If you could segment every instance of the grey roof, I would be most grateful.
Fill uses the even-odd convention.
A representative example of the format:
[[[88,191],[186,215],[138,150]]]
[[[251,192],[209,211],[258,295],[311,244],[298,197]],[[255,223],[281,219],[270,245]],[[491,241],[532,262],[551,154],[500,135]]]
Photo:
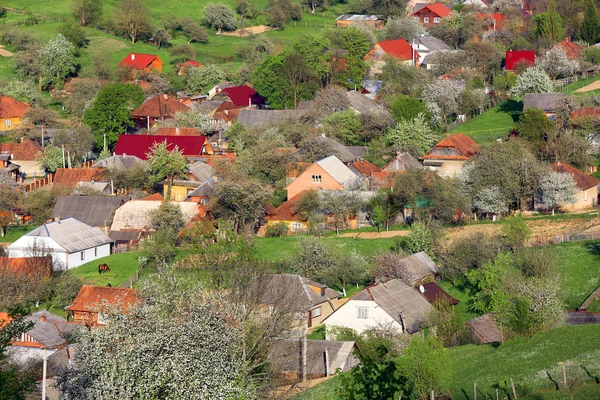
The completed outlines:
[[[273,274],[265,277],[264,291],[261,298],[261,303],[266,304],[289,304],[295,307],[299,311],[305,311],[316,305],[323,303],[340,296],[340,293],[331,289],[326,286],[295,274]],[[309,286],[316,287],[322,289],[323,295],[317,292]]]
[[[140,240],[141,236],[141,232],[139,231],[110,231],[109,235],[115,242],[120,241],[135,241]]]
[[[346,186],[351,183],[359,177],[353,172],[342,162],[334,155],[333,155],[320,160],[316,163],[339,183],[344,186]]]
[[[546,112],[551,112],[555,111],[557,106],[562,102],[567,95],[560,93],[541,93],[543,94],[526,93],[524,99],[524,105],[523,110],[526,110],[530,108],[539,108]]]
[[[439,51],[444,50],[449,50],[450,46],[445,43],[441,40],[433,36],[422,36],[415,39],[415,44],[420,44],[426,48],[430,51],[439,50]]]
[[[314,101],[304,100],[299,102],[298,103],[296,109],[297,110],[308,110],[312,109],[314,105]]]
[[[343,14],[339,17],[335,19],[337,20],[341,20],[362,21],[376,21],[382,19],[380,16],[376,15],[370,15],[348,14]]]
[[[193,197],[191,196],[205,197],[209,197],[213,195],[214,193],[214,188],[211,182],[210,181],[206,181],[199,186],[194,190],[188,194],[186,198]]]
[[[422,168],[422,164],[415,158],[410,154],[406,152],[399,154],[386,165],[383,169],[384,170],[390,171],[403,170],[399,164],[401,164],[406,168]]]
[[[63,335],[72,331],[81,325],[67,322],[66,320],[46,310],[42,310],[31,314],[24,321],[33,323],[33,328],[25,333],[27,334],[49,349],[53,349],[65,343],[66,341]],[[41,315],[46,317],[46,321],[42,322],[40,319]]]
[[[114,241],[105,234],[99,228],[90,226],[72,217],[55,222],[45,224],[26,234],[25,236],[38,237],[48,237],[52,239],[69,253],[72,253],[99,246],[111,243]]]
[[[363,146],[345,146],[348,151],[350,151],[355,158],[356,159],[351,161],[354,161],[360,158],[364,158],[367,152],[368,148],[369,147]]]
[[[362,85],[363,89],[367,90],[368,91],[372,94],[377,94],[381,88],[383,84],[383,80],[363,80]]]
[[[380,106],[373,100],[357,91],[347,91],[346,96],[350,104],[351,108],[360,113],[365,113],[374,110]]]
[[[410,270],[411,280],[411,284],[415,285],[414,284],[430,275],[439,273],[439,268],[428,255],[424,252],[420,252],[403,258],[402,259]]]
[[[48,357],[47,361],[48,371],[48,376],[55,376],[66,369],[75,366],[76,362],[76,357],[78,345],[76,344],[72,344],[60,349],[56,351]]]
[[[60,217],[63,219],[72,217],[90,226],[100,227],[105,226],[111,226],[115,211],[123,204],[130,200],[130,196],[60,196],[57,201],[51,214],[51,218]]]
[[[294,119],[298,119],[304,114],[304,110],[266,110],[244,109],[240,109],[237,121],[248,128],[254,128],[262,126],[266,123],[286,120],[290,118]]]
[[[339,142],[334,139],[324,136],[319,136],[315,138],[315,141],[320,143],[324,148],[331,150],[332,155],[335,155],[338,159],[344,163],[350,163],[355,161],[359,157],[354,154],[352,149],[355,146],[346,146]],[[302,156],[302,150],[296,153]]]
[[[202,161],[197,161],[189,166],[189,172],[201,182],[211,181],[216,174],[215,169],[210,166]]]
[[[424,296],[409,286],[405,284],[399,279],[394,279],[387,282],[378,284],[367,288],[352,298],[358,300],[373,300],[379,306],[389,315],[403,326],[409,333],[413,333],[419,330],[426,314],[433,308]]]
[[[412,11],[413,14],[420,10],[426,6],[430,5],[432,3],[415,3],[415,4]]]
[[[191,109],[197,112],[205,114],[210,114],[216,110],[224,101],[222,100],[208,100],[200,103],[196,103],[194,102],[190,104]]]
[[[144,165],[146,162],[135,156],[129,155],[114,155],[112,156],[101,160],[95,163],[93,167],[106,168],[111,170],[114,169],[132,169],[135,165],[140,164]]]
[[[112,225],[111,226],[111,231],[132,230],[150,230],[149,214],[160,206],[163,201],[141,200],[131,200],[116,210]],[[191,202],[170,202],[180,206],[183,218],[186,222],[192,219],[198,212],[198,204]]]
[[[306,359],[307,374],[316,375],[324,375],[328,371],[333,375],[338,368],[343,372],[349,371],[359,363],[358,359],[354,356],[353,351],[359,349],[354,341],[312,340],[307,340]],[[274,341],[270,349],[269,358],[276,372],[281,373],[290,373],[299,374],[301,362],[300,358],[301,352],[301,340],[287,339],[280,339]],[[329,365],[325,364],[326,357],[325,356],[326,351]]]
[[[467,323],[476,334],[477,332],[479,339],[484,343],[502,342],[502,334],[490,314],[485,314],[481,316],[470,320]]]
[[[105,182],[85,181],[79,181],[76,186],[72,193],[75,195],[85,193],[85,190],[92,190],[103,193],[108,188],[110,188],[110,182]]]

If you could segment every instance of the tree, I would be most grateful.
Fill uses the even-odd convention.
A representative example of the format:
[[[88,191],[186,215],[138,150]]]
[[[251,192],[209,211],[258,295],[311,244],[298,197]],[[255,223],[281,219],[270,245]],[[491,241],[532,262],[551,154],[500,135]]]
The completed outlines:
[[[4,237],[6,232],[6,227],[16,222],[15,221],[13,210],[19,206],[23,197],[13,186],[15,185],[0,185],[0,237]]]
[[[267,16],[267,21],[268,25],[274,28],[284,29],[286,23],[288,19],[286,13],[278,6],[270,7]]]
[[[221,68],[214,64],[208,64],[198,68],[191,68],[187,71],[186,80],[186,84],[188,89],[194,92],[206,92],[217,84],[225,79],[225,75]]]
[[[560,173],[552,171],[549,171],[542,179],[540,183],[540,190],[543,204],[552,209],[552,215],[554,215],[555,207],[575,201],[576,184],[572,176],[567,173]]]
[[[346,297],[346,289],[349,284],[355,284],[357,285],[365,280],[368,261],[364,256],[360,255],[354,250],[352,252],[345,254],[336,260],[334,264],[326,269],[320,274],[324,282],[329,286],[336,286],[342,290],[344,297]]]
[[[287,78],[288,86],[290,92],[289,95],[293,100],[292,104],[294,109],[296,108],[299,101],[312,98],[316,91],[318,86],[317,81],[317,77],[313,69],[309,65],[301,54],[296,52],[290,52],[283,58],[282,68],[285,78]]]
[[[167,141],[160,143],[155,143],[147,155],[147,167],[150,183],[155,184],[167,180],[168,190],[165,195],[165,201],[169,201],[171,195],[173,183],[176,176],[185,177],[187,170],[187,163],[183,154],[176,145],[172,150],[168,150],[167,145]]]
[[[534,28],[534,34],[539,38],[546,42],[550,46],[561,41],[565,36],[565,32],[560,14],[557,12],[554,0],[551,0],[549,4],[546,12],[533,16]]]
[[[228,31],[236,29],[236,16],[234,11],[228,7],[222,4],[213,4],[211,3],[205,7],[203,11],[204,15],[202,18],[202,23],[209,27],[217,30],[217,34],[222,34],[223,29]]]
[[[477,194],[474,206],[480,211],[487,214],[497,215],[501,215],[509,211],[508,201],[507,197],[502,193],[499,187],[494,186],[492,187],[481,189]]]
[[[337,82],[342,85],[349,88],[353,88],[357,85],[362,84],[362,80],[366,69],[366,65],[364,61],[364,57],[371,48],[370,43],[365,33],[355,27],[350,27],[338,33],[339,37],[335,40],[332,40],[332,45],[337,46],[341,49],[348,51],[344,55],[345,65],[339,72],[337,78]]]
[[[311,237],[303,237],[298,241],[299,251],[298,255],[293,258],[292,263],[293,268],[301,275],[310,279],[319,279],[329,268],[335,268],[336,260],[335,256],[321,238]]]
[[[41,81],[44,86],[59,85],[71,74],[75,72],[76,68],[75,53],[75,46],[67,40],[61,33],[48,42],[39,52],[39,59],[41,70]]]
[[[72,10],[73,14],[78,21],[81,26],[85,26],[89,24],[94,25],[100,18],[102,14],[102,2],[94,0],[72,0]]]
[[[404,351],[399,363],[401,366],[403,375],[406,377],[408,386],[418,395],[421,400],[425,400],[429,399],[432,392],[441,392],[441,385],[446,374],[448,361],[442,344],[438,339],[431,335],[423,337],[417,335],[413,337],[407,348]]]
[[[341,112],[337,112],[329,115],[322,120],[321,129],[326,133],[328,137],[337,137],[344,145],[362,145],[364,143],[360,135],[362,128],[360,117],[354,110],[348,109]]]
[[[407,1],[403,0],[365,0],[354,4],[354,11],[358,13],[367,13],[380,15],[385,18],[394,17],[404,17],[406,14]]]
[[[437,80],[423,88],[422,98],[427,104],[429,112],[436,124],[443,124],[447,127],[447,118],[459,111],[460,99],[460,93],[464,90],[464,86],[453,80]]]
[[[215,189],[216,204],[212,212],[218,217],[229,218],[234,222],[234,231],[239,232],[245,229],[254,229],[260,218],[263,214],[263,206],[267,199],[268,193],[262,185],[254,179],[239,175],[235,174],[220,182]]]
[[[519,133],[519,137],[530,142],[536,150],[541,152],[546,147],[546,143],[554,136],[556,135],[556,127],[555,122],[549,119],[546,115],[543,110],[534,107],[526,109],[515,126]]]
[[[598,47],[589,47],[584,50],[583,56],[583,60],[590,63],[594,65],[600,64],[600,48]]]
[[[424,113],[419,113],[416,117],[409,120],[401,120],[394,126],[390,128],[385,138],[387,145],[398,151],[405,150],[403,151],[415,149],[421,156],[432,148],[439,139],[438,135],[436,134],[427,121]]]
[[[36,159],[45,170],[50,173],[54,173],[57,169],[63,167],[63,152],[59,147],[52,145],[44,147],[43,152],[38,153]]]
[[[545,71],[538,67],[531,67],[526,70],[517,80],[513,87],[509,91],[509,95],[513,96],[519,99],[522,99],[526,93],[547,93],[556,91],[554,85],[550,77],[545,72]]]
[[[208,34],[205,29],[199,26],[195,23],[191,23],[184,26],[183,30],[188,39],[188,44],[193,43],[208,43]],[[193,57],[188,58],[194,58]]]
[[[150,14],[146,6],[139,0],[120,0],[120,1],[117,7],[115,23],[118,29],[120,30],[130,38],[133,44],[141,37],[150,35],[152,30],[150,20]]]
[[[520,214],[516,214],[504,220],[502,227],[502,231],[505,238],[506,243],[514,250],[525,245],[526,240],[531,236],[531,229],[528,227],[527,222],[524,217]]]
[[[504,253],[500,253],[495,259],[488,262],[482,267],[478,269],[472,269],[468,271],[467,276],[469,283],[473,286],[474,294],[471,308],[478,313],[499,312],[508,308],[509,302],[509,295],[505,289],[505,282],[513,260],[509,254]]]
[[[421,252],[427,252],[431,250],[434,244],[435,239],[432,234],[427,225],[423,223],[416,223],[411,226],[411,232],[400,241],[397,243],[401,249],[408,254],[415,254]]]
[[[185,225],[180,206],[177,204],[169,202],[168,197],[166,195],[165,199],[158,208],[149,213],[149,219],[150,227],[156,231],[153,240],[144,242],[144,250],[146,250],[152,263],[158,266],[164,265],[166,262],[171,261],[176,252],[176,247],[179,236],[179,232]]]
[[[587,0],[586,3],[583,20],[579,32],[579,38],[583,41],[589,44],[595,44],[600,42],[600,17],[595,2],[592,0]]]
[[[330,50],[331,46],[330,40],[321,35],[303,35],[294,43],[293,48],[304,60],[306,64],[317,77],[321,84],[328,84],[327,80],[330,69],[330,64],[332,55]]]
[[[171,35],[163,28],[160,28],[155,31],[153,38],[156,44],[158,49],[159,49],[164,45],[168,45],[171,39]]]
[[[104,141],[104,133],[106,137],[107,146],[112,147],[117,141],[119,134],[126,132],[127,128],[134,126],[130,113],[130,108],[136,108],[143,102],[144,98],[143,92],[139,85],[133,85],[121,83],[112,83],[101,88],[93,102],[92,106],[85,111],[84,116],[85,123],[92,128],[96,142],[96,148],[102,148]]]
[[[224,133],[227,128],[227,125],[220,121],[215,121],[211,114],[199,113],[191,110],[186,112],[178,112],[175,116],[176,125],[180,127],[185,127],[196,128],[209,135],[212,135],[220,133]]]
[[[384,252],[375,256],[375,264],[369,272],[369,275],[374,282],[386,282],[393,279],[400,279],[407,285],[411,286],[415,278],[409,265],[405,259],[405,255],[392,252]]]
[[[26,102],[31,105],[34,101],[37,95],[32,86],[26,82],[18,80],[12,80],[5,84],[0,87],[0,94],[9,97],[13,98],[22,102]]]
[[[461,48],[478,35],[483,35],[483,26],[482,21],[478,19],[473,12],[467,12],[463,11],[459,12],[454,11],[442,19],[439,24],[436,24],[429,29],[429,33],[454,48]]]
[[[420,114],[425,114],[427,111],[427,107],[421,100],[401,94],[399,94],[390,104],[389,108],[396,120],[397,121],[406,120],[410,120],[416,118]]]
[[[391,18],[387,23],[385,27],[385,40],[405,39],[410,42],[414,39],[418,38],[424,30],[423,28],[416,18]]]
[[[536,65],[541,68],[554,80],[560,76],[564,77],[573,75],[578,70],[578,63],[568,59],[562,47],[554,47],[546,53],[544,57]]]
[[[0,398],[7,399],[24,400],[29,397],[35,390],[35,376],[30,372],[25,372],[10,360],[8,352],[9,347],[14,338],[20,336],[33,328],[33,323],[26,321],[27,311],[21,307],[16,307],[9,310],[8,315],[10,321],[0,321],[0,325],[8,324],[0,330]]]
[[[78,49],[86,46],[88,42],[85,31],[81,26],[75,23],[71,22],[65,22],[59,27],[58,32],[61,34],[71,43]]]
[[[347,227],[349,218],[356,215],[361,207],[361,203],[360,200],[355,193],[348,191],[333,191],[325,194],[323,201],[323,208],[325,213],[327,214],[329,223],[333,225],[336,231],[336,235],[339,235],[339,230],[343,228]]]
[[[28,192],[23,202],[23,209],[26,214],[32,216],[35,223],[40,225],[46,222],[51,213],[56,202],[57,196],[53,191],[45,188]]]

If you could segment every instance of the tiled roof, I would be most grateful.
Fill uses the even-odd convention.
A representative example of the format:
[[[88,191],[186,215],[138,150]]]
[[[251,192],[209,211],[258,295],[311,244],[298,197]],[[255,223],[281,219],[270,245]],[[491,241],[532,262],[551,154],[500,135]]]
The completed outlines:
[[[581,57],[586,47],[578,43],[573,42],[568,38],[555,45],[555,48],[558,47],[562,48],[566,56],[570,60],[579,60]]]
[[[535,62],[535,52],[532,50],[507,50],[506,53],[505,70],[514,70],[519,62],[523,61],[533,66]]]
[[[200,136],[204,135],[202,131],[196,128],[178,127],[159,127],[156,129],[150,131],[150,135],[169,136]]]
[[[226,153],[224,154],[202,155],[199,159],[212,167],[219,172],[219,168],[222,163],[229,164],[233,164],[236,159],[236,153]]]
[[[583,118],[599,118],[600,116],[600,107],[583,107],[573,111],[570,115],[570,119]]]
[[[361,159],[356,160],[355,162],[351,164],[361,175],[366,176],[370,176],[374,172],[380,171],[380,168],[366,160],[361,158]]]
[[[81,181],[102,181],[104,177],[104,170],[99,168],[59,168],[56,172],[54,183],[55,186],[74,187]]]
[[[7,152],[12,154],[14,160],[30,161],[34,161],[38,153],[42,151],[42,148],[40,144],[32,140],[28,139],[24,139],[19,143],[0,143],[0,152]]]
[[[582,191],[586,190],[599,185],[600,184],[600,180],[592,176],[588,175],[572,166],[566,163],[560,161],[551,165],[550,168],[559,173],[567,173],[571,175],[576,183],[577,187]]]
[[[0,96],[0,118],[24,117],[25,115],[31,108],[29,104],[24,102],[19,101],[10,97],[4,96]]]
[[[65,218],[72,217],[88,225],[98,227],[107,226],[111,225],[115,210],[129,200],[130,196],[60,196],[57,200],[51,215],[52,218],[58,217]]]
[[[155,193],[153,194],[140,199],[138,200],[145,201],[163,201],[164,199],[164,197],[159,193]]]
[[[457,134],[449,135],[441,141],[431,150],[424,156],[421,158],[426,159],[437,159],[460,160],[467,160],[476,156],[479,151],[479,145],[471,138],[463,134],[459,133]],[[460,156],[450,155],[436,155],[431,153],[435,150],[440,148],[454,148],[461,154]]]
[[[256,91],[248,86],[244,85],[242,86],[238,86],[225,88],[220,91],[221,93],[225,93],[237,107],[248,107],[250,104],[255,105],[261,105],[265,103],[263,97],[259,95]]]
[[[148,117],[157,118],[167,118],[174,117],[177,112],[185,112],[190,110],[190,108],[169,95],[163,94],[159,94],[144,102],[138,109],[131,111],[132,118],[144,118]]]
[[[283,203],[278,207],[274,209],[269,209],[268,213],[265,217],[266,220],[279,221],[289,221],[302,220],[298,215],[296,209],[298,205],[302,199],[309,191],[302,191],[295,196],[291,198]]]
[[[428,283],[424,283],[421,285],[424,289],[423,295],[432,305],[437,301],[442,301],[450,305],[455,305],[459,303],[459,301],[451,296],[435,283],[432,282]],[[420,293],[420,288],[415,286],[415,290],[418,290]]]
[[[423,7],[419,8],[414,11],[413,16],[419,12],[425,9],[429,9],[432,12],[440,17],[444,17],[448,15],[451,11],[452,10],[443,4],[438,2],[437,3],[429,4],[424,4]]]
[[[167,150],[173,150],[176,145],[185,157],[197,157],[201,155],[206,141],[206,136],[170,136],[148,135],[120,135],[115,148],[115,154],[120,155],[126,154],[135,156],[143,160],[147,160],[147,155],[151,150],[155,143],[161,143],[167,141]]]
[[[143,69],[148,67],[152,62],[158,58],[157,55],[138,53],[134,53],[132,52],[125,57],[119,64],[119,67],[126,67],[136,69]]]
[[[415,60],[419,58],[419,54],[413,50],[411,46],[406,39],[398,39],[396,40],[390,40],[379,42],[378,45],[391,57],[399,59],[405,61],[412,60],[414,55]]]
[[[132,305],[139,302],[134,289],[115,288],[102,286],[94,286],[84,285],[71,304],[64,309],[71,311],[90,312],[98,312],[98,310],[105,307],[105,305],[117,307],[127,308]]]

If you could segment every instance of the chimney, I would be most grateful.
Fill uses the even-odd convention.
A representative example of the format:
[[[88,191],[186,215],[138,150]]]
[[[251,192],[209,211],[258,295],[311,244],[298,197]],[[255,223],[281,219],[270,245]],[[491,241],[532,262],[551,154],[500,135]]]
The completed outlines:
[[[163,94],[165,100],[169,99],[168,98],[168,95],[167,94]]]
[[[55,222],[56,222],[60,223],[61,219],[61,217],[60,216],[56,216],[55,218]]]
[[[178,127],[176,127],[176,135],[179,135],[180,133],[180,128]]]
[[[135,53],[131,53],[131,59],[132,61],[135,60]]]
[[[39,319],[41,321],[39,322],[45,323],[46,321],[46,317],[45,315],[41,315]]]

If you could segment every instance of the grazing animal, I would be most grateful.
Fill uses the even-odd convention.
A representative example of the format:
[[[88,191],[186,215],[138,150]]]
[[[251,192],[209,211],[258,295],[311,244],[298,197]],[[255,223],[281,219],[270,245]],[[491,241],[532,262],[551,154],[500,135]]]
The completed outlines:
[[[106,264],[101,264],[98,266],[98,270],[99,274],[110,272],[110,269],[108,265]]]
[[[110,287],[111,287],[113,286],[109,283],[105,286]]]

